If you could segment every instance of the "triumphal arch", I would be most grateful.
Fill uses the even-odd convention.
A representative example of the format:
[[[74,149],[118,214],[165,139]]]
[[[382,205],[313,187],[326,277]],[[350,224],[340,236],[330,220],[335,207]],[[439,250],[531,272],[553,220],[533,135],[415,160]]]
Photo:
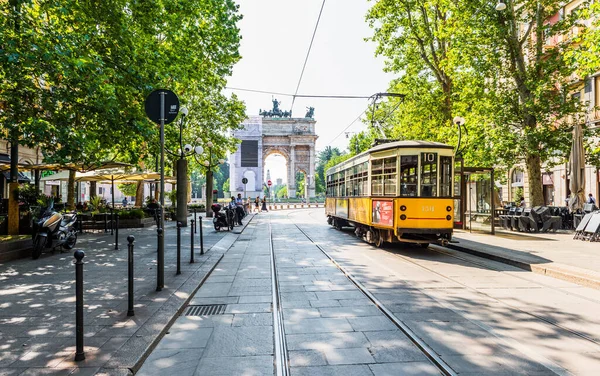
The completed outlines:
[[[259,112],[259,116],[251,116],[242,123],[243,128],[234,132],[233,136],[241,141],[236,152],[229,157],[230,169],[230,188],[232,194],[244,192],[250,197],[262,196],[263,186],[266,182],[265,160],[269,155],[280,154],[285,158],[287,169],[287,189],[289,197],[296,197],[295,177],[297,172],[302,172],[307,176],[309,197],[315,197],[315,167],[316,163],[315,142],[318,137],[315,132],[314,108],[310,107],[303,118],[293,118],[291,112],[279,110],[279,101],[273,99],[273,110]],[[243,185],[243,178],[249,179],[247,183]]]

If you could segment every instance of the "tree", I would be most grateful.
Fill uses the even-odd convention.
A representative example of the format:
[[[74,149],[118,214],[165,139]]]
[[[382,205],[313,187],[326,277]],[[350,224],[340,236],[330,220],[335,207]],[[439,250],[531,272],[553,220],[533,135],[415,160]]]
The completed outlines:
[[[507,1],[506,11],[496,11],[491,5],[475,0],[467,0],[451,3],[441,0],[428,1],[420,0],[378,0],[366,17],[375,31],[372,39],[378,43],[377,53],[387,57],[386,69],[399,74],[399,78],[392,82],[391,89],[406,95],[401,104],[390,102],[373,110],[374,118],[390,117],[391,126],[386,129],[390,136],[405,139],[416,138],[457,143],[456,130],[452,125],[453,115],[464,115],[470,132],[461,142],[465,147],[464,155],[466,162],[480,165],[525,163],[529,177],[529,197],[532,205],[543,204],[541,177],[541,167],[544,162],[552,162],[557,153],[566,153],[569,135],[567,122],[581,113],[580,103],[569,95],[569,81],[575,67],[566,61],[564,51],[575,47],[566,39],[551,47],[545,43],[560,34],[565,34],[576,21],[575,17],[567,17],[555,23],[547,22],[548,17],[557,12],[562,4],[558,1],[540,2]]]
[[[126,196],[136,196],[137,188],[137,184],[133,183],[127,183],[125,184],[118,184],[117,186],[120,191]]]
[[[276,197],[281,199],[282,198],[288,197],[288,193],[287,186],[282,186],[276,193]]]
[[[324,193],[326,188],[325,183],[325,167],[330,160],[335,157],[341,155],[341,151],[337,148],[333,148],[330,146],[326,146],[318,155],[317,159],[316,174],[316,193]]]
[[[73,0],[49,2],[10,0],[10,7],[1,7],[0,34],[0,121],[3,133],[17,143],[42,145],[46,162],[69,163],[90,166],[101,160],[118,160],[135,164],[154,160],[159,148],[157,127],[146,118],[143,107],[144,99],[154,88],[167,87],[179,94],[182,103],[189,107],[191,115],[185,130],[186,139],[195,144],[214,143],[213,153],[219,159],[236,146],[228,135],[229,130],[237,128],[244,117],[244,105],[233,95],[227,98],[221,93],[233,66],[239,59],[239,30],[236,25],[241,17],[236,4],[231,0],[217,2],[206,0],[166,0],[159,2],[131,2],[127,0],[110,0],[99,2],[84,2]],[[174,151],[179,148],[177,124],[172,123],[166,127],[167,148]],[[70,181],[69,197],[72,201],[74,183]]]
[[[222,188],[221,191],[224,192],[229,192],[230,190],[230,180],[228,177],[227,180],[222,184]]]

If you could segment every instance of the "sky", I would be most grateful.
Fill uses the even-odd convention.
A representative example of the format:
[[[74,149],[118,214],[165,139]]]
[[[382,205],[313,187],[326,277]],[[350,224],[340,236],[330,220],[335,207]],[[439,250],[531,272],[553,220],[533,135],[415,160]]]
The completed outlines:
[[[241,60],[234,67],[232,76],[228,80],[227,87],[294,94],[323,1],[319,0],[237,0],[244,18],[238,24],[242,37],[240,48]],[[382,57],[375,57],[375,43],[363,40],[373,34],[365,19],[365,15],[374,2],[365,0],[326,0],[298,94],[323,95],[346,95],[369,96],[377,92],[386,92],[393,75],[383,72],[384,63]],[[293,109],[294,116],[303,117],[308,106],[315,107],[316,132],[319,137],[316,144],[317,153],[328,145],[345,149],[349,143],[344,133],[339,134],[364,111],[369,103],[367,99],[334,99],[296,98]],[[292,96],[255,93],[228,89],[227,94],[234,92],[245,102],[247,115],[258,115],[259,109],[272,109],[272,96],[281,101],[281,110],[289,110],[292,104]],[[265,170],[270,169],[273,182],[278,178],[285,180],[285,158],[273,156],[267,159]],[[346,132],[358,132],[367,128],[361,121],[356,121]]]

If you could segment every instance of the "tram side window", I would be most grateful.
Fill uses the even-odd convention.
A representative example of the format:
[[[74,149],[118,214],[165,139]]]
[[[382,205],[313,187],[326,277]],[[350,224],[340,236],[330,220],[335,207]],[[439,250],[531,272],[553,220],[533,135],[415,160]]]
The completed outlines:
[[[437,197],[437,153],[421,153],[421,197]]]
[[[389,196],[396,196],[396,188],[397,174],[396,176],[397,168],[396,163],[398,158],[394,157],[392,158],[386,158],[384,161],[384,169],[383,173],[384,185],[384,195]]]
[[[404,197],[413,197],[417,196],[417,187],[418,177],[417,173],[418,165],[418,156],[414,155],[410,156],[401,156],[400,177],[400,195]]]
[[[451,191],[453,182],[452,175],[452,158],[447,156],[440,156],[440,173],[441,171],[440,180],[440,197],[452,197]]]
[[[383,195],[383,173],[384,161],[382,158],[377,160],[372,160],[371,165],[371,196],[379,196]]]

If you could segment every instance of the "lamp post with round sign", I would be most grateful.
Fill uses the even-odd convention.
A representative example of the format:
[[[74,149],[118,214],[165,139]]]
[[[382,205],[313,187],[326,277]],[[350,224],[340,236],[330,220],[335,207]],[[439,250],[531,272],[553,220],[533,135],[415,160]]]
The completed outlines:
[[[161,291],[164,286],[164,215],[164,164],[164,146],[165,142],[164,125],[174,121],[179,111],[179,100],[176,94],[170,90],[162,89],[156,89],[146,98],[145,105],[145,112],[150,119],[160,125],[160,198],[161,214],[159,224],[157,231],[157,240],[158,244],[157,251],[157,291]]]
[[[246,199],[246,184],[248,183],[248,179],[244,177],[242,180],[242,182],[244,186],[244,199]]]
[[[190,144],[183,144],[183,131],[185,118],[188,116],[188,111],[186,107],[182,107],[180,110],[181,115],[179,125],[179,149],[177,153],[167,150],[167,152],[177,159],[176,163],[177,205],[177,221],[181,223],[181,227],[186,227],[188,214],[187,204],[188,198],[188,165],[186,157],[196,154],[202,154],[204,150],[202,146],[193,146]]]

